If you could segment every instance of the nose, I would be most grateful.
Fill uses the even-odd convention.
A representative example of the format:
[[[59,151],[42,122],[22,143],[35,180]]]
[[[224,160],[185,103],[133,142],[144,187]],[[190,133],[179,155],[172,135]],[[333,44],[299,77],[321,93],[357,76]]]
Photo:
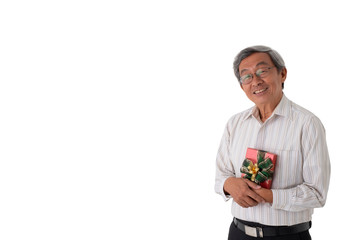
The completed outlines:
[[[262,84],[263,82],[263,81],[260,77],[255,74],[253,75],[253,79],[251,83],[253,86],[258,86]]]

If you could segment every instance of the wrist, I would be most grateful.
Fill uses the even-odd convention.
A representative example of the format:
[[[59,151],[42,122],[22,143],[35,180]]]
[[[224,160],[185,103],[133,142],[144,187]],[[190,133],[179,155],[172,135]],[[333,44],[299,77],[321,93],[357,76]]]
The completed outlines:
[[[236,177],[230,177],[226,179],[223,186],[223,191],[225,195],[230,195],[229,191],[230,191],[231,184],[232,180]]]

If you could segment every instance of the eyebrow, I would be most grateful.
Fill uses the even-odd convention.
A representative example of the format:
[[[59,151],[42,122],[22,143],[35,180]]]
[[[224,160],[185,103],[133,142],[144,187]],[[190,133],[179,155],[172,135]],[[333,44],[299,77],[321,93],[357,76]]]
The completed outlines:
[[[262,62],[257,63],[255,67],[257,67],[263,65],[270,65],[266,62],[264,61],[260,61]],[[242,72],[248,71],[248,69],[244,69],[242,70],[241,70],[240,74],[244,73]]]

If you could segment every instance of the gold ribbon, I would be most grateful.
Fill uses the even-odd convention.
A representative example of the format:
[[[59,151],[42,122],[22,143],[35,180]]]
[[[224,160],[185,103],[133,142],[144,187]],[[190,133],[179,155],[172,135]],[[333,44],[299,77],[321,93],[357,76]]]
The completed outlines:
[[[259,170],[258,165],[257,163],[253,164],[252,161],[248,167],[247,167],[249,171],[250,174],[252,174],[251,179],[251,181],[255,181],[255,178]]]

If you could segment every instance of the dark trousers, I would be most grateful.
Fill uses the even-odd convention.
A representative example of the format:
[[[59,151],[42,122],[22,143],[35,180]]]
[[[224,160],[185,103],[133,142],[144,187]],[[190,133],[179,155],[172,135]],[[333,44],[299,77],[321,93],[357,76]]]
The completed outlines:
[[[302,232],[294,234],[271,237],[255,238],[247,235],[242,231],[235,226],[234,222],[232,222],[231,227],[230,225],[228,240],[254,240],[258,239],[267,240],[311,240],[311,236],[310,235],[309,230]]]

